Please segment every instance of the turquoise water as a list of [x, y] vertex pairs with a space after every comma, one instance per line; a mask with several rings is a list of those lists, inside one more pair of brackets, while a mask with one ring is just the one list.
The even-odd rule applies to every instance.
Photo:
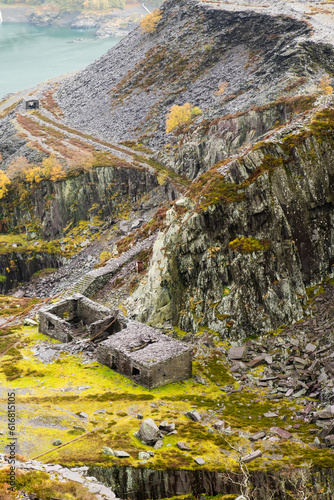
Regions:
[[[0, 98], [9, 93], [27, 89], [39, 83], [54, 77], [69, 73], [85, 67], [117, 43], [121, 38], [95, 39], [93, 30], [73, 30], [65, 28], [47, 27], [37, 27], [22, 23], [1, 23], [0, 28]], [[74, 43], [69, 42], [83, 37], [83, 41]]]

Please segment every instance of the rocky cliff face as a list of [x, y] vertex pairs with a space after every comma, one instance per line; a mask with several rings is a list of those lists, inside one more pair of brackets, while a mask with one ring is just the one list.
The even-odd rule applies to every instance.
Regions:
[[153, 323], [171, 321], [185, 330], [197, 331], [200, 326], [207, 326], [228, 336], [243, 336], [276, 328], [280, 325], [301, 318], [306, 300], [306, 288], [320, 281], [333, 272], [334, 259], [333, 178], [334, 153], [332, 111], [327, 110], [319, 113], [307, 129], [270, 142], [261, 143], [245, 155], [209, 170], [193, 183], [186, 198], [179, 200], [169, 212], [166, 221], [167, 228], [156, 241], [148, 281], [128, 301], [129, 310], [143, 320]]
[[111, 220], [118, 215], [130, 210], [131, 206], [138, 201], [141, 196], [155, 188], [158, 184], [155, 176], [145, 171], [137, 169], [125, 168], [119, 169], [111, 167], [100, 167], [58, 182], [44, 181], [25, 198], [12, 194], [12, 200], [4, 208], [3, 216], [8, 222], [9, 227], [20, 227], [35, 223], [40, 235], [47, 239], [55, 239], [62, 236], [64, 228], [70, 223], [75, 224], [81, 220], [88, 220], [94, 216]]
[[[186, 470], [157, 470], [115, 466], [113, 467], [91, 467], [88, 472], [112, 487], [119, 497], [124, 497], [134, 500], [144, 500], [148, 498], [168, 498], [178, 495], [192, 494], [197, 495], [204, 494], [208, 496], [221, 494], [234, 496], [240, 493], [240, 486], [245, 478], [240, 474], [236, 474], [203, 470], [192, 471]], [[305, 467], [293, 471], [285, 470], [271, 473], [252, 471], [249, 476], [244, 491], [252, 487], [252, 499], [261, 500], [272, 498], [273, 493], [278, 500], [284, 499], [295, 494], [298, 487], [298, 495], [309, 492], [308, 483], [314, 486], [314, 499], [330, 500], [333, 486], [333, 476], [332, 469], [314, 470]], [[316, 490], [324, 492], [317, 495]]]

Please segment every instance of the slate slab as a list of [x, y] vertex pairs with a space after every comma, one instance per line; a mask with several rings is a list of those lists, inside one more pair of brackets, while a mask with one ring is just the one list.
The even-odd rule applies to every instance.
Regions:
[[239, 360], [243, 359], [246, 355], [247, 351], [247, 347], [245, 346], [238, 346], [236, 347], [231, 347], [228, 352], [228, 358], [231, 360]]

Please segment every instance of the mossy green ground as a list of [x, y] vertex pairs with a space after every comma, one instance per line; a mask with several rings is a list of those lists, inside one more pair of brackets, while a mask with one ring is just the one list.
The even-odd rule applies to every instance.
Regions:
[[[240, 389], [239, 385], [227, 370], [221, 358], [219, 350], [211, 349], [209, 353], [204, 351], [194, 359], [194, 374], [199, 376], [205, 384], [197, 383], [195, 378], [149, 391], [108, 368], [97, 363], [85, 364], [81, 356], [63, 354], [57, 359], [46, 365], [38, 361], [31, 350], [38, 341], [56, 342], [38, 332], [36, 327], [21, 327], [15, 333], [20, 343], [1, 358], [0, 383], [2, 388], [1, 401], [0, 428], [4, 433], [0, 438], [1, 448], [7, 443], [7, 408], [6, 393], [16, 391], [17, 409], [17, 420], [16, 427], [20, 453], [31, 459], [53, 448], [53, 441], [60, 438], [64, 444], [86, 432], [96, 431], [68, 445], [41, 457], [42, 461], [69, 465], [88, 464], [99, 464], [106, 465], [119, 464], [162, 469], [167, 468], [200, 468], [194, 461], [195, 456], [202, 456], [210, 470], [238, 469], [238, 454], [231, 446], [241, 448], [243, 455], [254, 449], [262, 449], [263, 457], [249, 464], [249, 469], [278, 468], [285, 464], [299, 465], [306, 460], [325, 466], [334, 467], [334, 456], [331, 450], [318, 450], [310, 446], [313, 440], [306, 424], [299, 420], [300, 428], [293, 431], [293, 440], [271, 443], [267, 441], [256, 442], [253, 446], [243, 433], [267, 430], [273, 426], [285, 427], [296, 423], [295, 414], [301, 407], [294, 401], [268, 401], [265, 390]], [[153, 449], [141, 443], [133, 434], [139, 429], [140, 421], [136, 417], [139, 412], [146, 418], [151, 417], [158, 425], [163, 419], [176, 424], [177, 434], [165, 437], [163, 447], [155, 452], [155, 456], [145, 463], [138, 462], [138, 451]], [[216, 431], [212, 433], [208, 430], [217, 419], [223, 419], [233, 430], [233, 435], [223, 436]], [[126, 451], [132, 456], [125, 460], [104, 456], [103, 446]], [[196, 407], [202, 417], [201, 422], [193, 422], [186, 417], [184, 413]], [[188, 452], [180, 451], [176, 445], [177, 441], [185, 441], [192, 449]], [[275, 411], [279, 416], [272, 418], [263, 417], [267, 411]], [[6, 375], [5, 365], [15, 367], [14, 374]], [[88, 419], [81, 418], [78, 414], [83, 411], [89, 415]], [[218, 347], [228, 347], [226, 343], [216, 342]]]

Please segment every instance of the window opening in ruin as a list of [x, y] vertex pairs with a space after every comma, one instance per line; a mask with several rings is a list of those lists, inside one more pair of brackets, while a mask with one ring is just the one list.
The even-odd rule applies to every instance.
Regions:
[[26, 108], [27, 109], [39, 109], [39, 105], [38, 101], [27, 101]]
[[48, 329], [50, 330], [54, 330], [55, 328], [55, 326], [52, 322], [48, 321]]
[[112, 356], [112, 361], [111, 365], [112, 369], [116, 370], [117, 368], [117, 360], [115, 356]]
[[134, 367], [132, 367], [132, 374], [133, 376], [140, 375], [140, 370], [138, 368]]

